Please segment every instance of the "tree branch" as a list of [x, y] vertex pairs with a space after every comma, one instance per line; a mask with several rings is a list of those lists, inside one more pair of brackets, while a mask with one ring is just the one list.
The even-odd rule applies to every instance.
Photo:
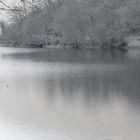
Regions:
[[[22, 10], [18, 9], [14, 9], [10, 7], [6, 4], [4, 2], [0, 1], [0, 3], [6, 7], [6, 8], [0, 8], [0, 10], [11, 11], [16, 12], [14, 11], [18, 12], [16, 11], [20, 12], [24, 12]], [[7, 7], [9, 9], [6, 9]]]
[[0, 3], [9, 9], [12, 10], [11, 7], [10, 7], [3, 2], [1, 0]]

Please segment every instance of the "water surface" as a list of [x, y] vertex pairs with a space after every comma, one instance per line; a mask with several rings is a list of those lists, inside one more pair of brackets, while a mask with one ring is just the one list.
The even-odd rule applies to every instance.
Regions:
[[4, 48], [0, 47], [0, 52], [0, 139], [3, 140], [139, 140], [140, 138], [140, 60], [140, 50], [132, 49], [125, 53], [118, 51], [113, 51], [111, 52], [98, 50], [94, 51], [78, 50], [62, 50], [30, 49]]

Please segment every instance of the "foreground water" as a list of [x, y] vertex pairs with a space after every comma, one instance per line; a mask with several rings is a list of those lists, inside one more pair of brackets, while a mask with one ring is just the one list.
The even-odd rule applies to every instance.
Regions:
[[58, 50], [32, 49], [0, 48], [0, 140], [139, 140], [140, 138], [140, 60], [140, 50], [130, 50], [126, 53], [122, 53], [119, 51], [111, 52], [98, 50], [94, 51]]

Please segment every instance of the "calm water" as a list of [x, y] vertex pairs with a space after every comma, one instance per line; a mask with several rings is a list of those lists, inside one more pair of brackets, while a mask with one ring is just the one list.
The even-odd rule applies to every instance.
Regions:
[[128, 51], [127, 53], [115, 52], [110, 52], [98, 50], [94, 51], [58, 50], [30, 49], [0, 48], [0, 140], [139, 140], [140, 138], [140, 50], [133, 49]]

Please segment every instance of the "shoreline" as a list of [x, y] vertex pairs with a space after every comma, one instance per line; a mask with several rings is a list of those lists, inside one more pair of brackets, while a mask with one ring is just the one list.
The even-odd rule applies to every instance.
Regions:
[[[71, 47], [67, 46], [69, 47], [64, 46], [66, 47], [60, 45], [54, 46], [55, 45], [50, 46], [52, 45], [48, 46], [38, 47], [28, 47], [24, 45], [20, 45], [18, 46], [14, 45], [16, 46], [10, 44], [4, 43], [0, 43], [0, 47], [6, 48], [10, 48], [25, 49], [56, 49], [60, 50], [58, 49], [63, 50], [101, 50], [99, 49], [104, 50], [121, 50], [121, 48], [111, 48], [107, 47], [109, 48], [105, 47], [107, 48], [103, 48], [96, 46], [88, 46], [76, 48], [69, 46]], [[139, 48], [140, 50], [140, 46], [129, 46], [128, 44], [128, 46], [123, 49], [126, 49], [127, 50], [131, 48]]]

